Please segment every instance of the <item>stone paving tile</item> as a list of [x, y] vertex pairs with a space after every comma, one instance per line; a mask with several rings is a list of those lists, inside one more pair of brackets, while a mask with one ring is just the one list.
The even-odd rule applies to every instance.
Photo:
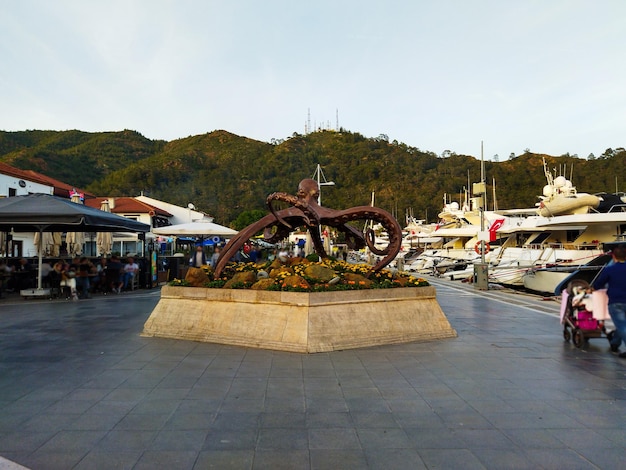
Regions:
[[212, 413], [189, 412], [185, 411], [177, 411], [172, 414], [164, 425], [165, 428], [182, 430], [205, 429], [209, 429], [212, 425], [215, 419], [216, 414]]
[[367, 468], [374, 470], [404, 470], [409, 469], [413, 470], [428, 469], [420, 456], [418, 451], [411, 449], [383, 449], [377, 448], [375, 449], [366, 449], [365, 453], [367, 464]]
[[[212, 450], [203, 451], [199, 453], [194, 466], [194, 470], [205, 470], [209, 469], [224, 470], [239, 470], [252, 469], [255, 453], [253, 449], [248, 450], [228, 450], [226, 451]], [[296, 466], [291, 468], [300, 468]], [[285, 455], [285, 460], [288, 458]]]
[[[417, 452], [427, 468], [431, 468], [441, 470], [456, 470], [460, 469], [467, 470], [484, 470], [488, 468], [467, 448], [458, 448], [426, 449], [421, 449]], [[505, 466], [503, 467], [493, 467], [494, 469], [501, 468], [509, 468]]]
[[576, 469], [583, 470], [598, 470], [601, 468], [612, 468], [610, 467], [599, 467], [591, 462], [574, 450], [570, 449], [552, 448], [554, 449], [534, 449], [527, 453], [527, 458], [535, 468], [542, 468], [548, 470]]
[[259, 433], [257, 447], [259, 449], [267, 450], [286, 449], [305, 449], [309, 448], [309, 442], [308, 433], [305, 428], [260, 428]]
[[157, 430], [133, 430], [113, 429], [107, 433], [97, 444], [97, 449], [106, 450], [110, 452], [125, 451], [136, 451], [148, 449], [157, 434]]
[[397, 427], [398, 424], [393, 413], [375, 412], [371, 412], [367, 410], [357, 411], [351, 413], [352, 420], [357, 428], [386, 428]]
[[413, 443], [409, 438], [404, 430], [396, 427], [392, 428], [363, 428], [357, 427], [356, 430], [360, 441], [363, 448], [370, 449], [386, 448], [387, 449], [404, 449], [413, 447]]
[[484, 448], [475, 448], [471, 451], [484, 465], [487, 468], [526, 469], [534, 468], [535, 465], [521, 449], [516, 449], [506, 448], [502, 449]]
[[22, 465], [35, 470], [37, 469], [54, 470], [64, 470], [76, 468], [87, 454], [84, 450], [67, 449], [62, 451], [53, 451], [39, 450], [27, 456], [19, 463]]
[[458, 338], [307, 355], [138, 336], [142, 325], [158, 299], [158, 291], [92, 299], [81, 303], [4, 301], [0, 315], [0, 455], [33, 469], [180, 468], [258, 469], [399, 468], [475, 469], [526, 468], [621, 468], [625, 446], [626, 384], [625, 362], [608, 354], [606, 341], [591, 341], [581, 350], [563, 341], [558, 319], [558, 305], [515, 293], [481, 292], [453, 283], [437, 283], [439, 303], [459, 334]]
[[56, 433], [56, 431], [48, 430], [39, 432], [27, 430], [23, 430], [19, 429], [8, 433], [0, 435], [0, 454], [11, 452], [28, 453], [34, 452], [44, 444], [52, 439]]
[[258, 428], [262, 413], [246, 412], [241, 411], [233, 412], [224, 411], [226, 412], [219, 412], [215, 417], [211, 426], [221, 429], [232, 429], [234, 430], [246, 428]]
[[[260, 427], [269, 428], [307, 428], [307, 415], [304, 413], [272, 412], [265, 412], [257, 415], [257, 419], [261, 421], [258, 423]], [[230, 420], [229, 416], [226, 416], [225, 423]]]
[[[259, 450], [255, 451], [252, 470], [289, 470], [298, 469], [307, 470], [311, 468], [311, 459], [310, 452], [304, 449], [294, 450], [289, 449], [285, 450]], [[335, 460], [337, 466], [333, 467], [326, 466], [320, 468], [360, 468], [356, 466], [342, 466], [340, 460]], [[332, 465], [332, 459], [328, 463]]]
[[338, 469], [356, 469], [367, 468], [367, 460], [364, 450], [348, 449], [343, 450], [337, 449], [312, 449], [310, 452], [310, 467], [305, 467], [313, 470]]
[[258, 436], [259, 431], [255, 428], [246, 429], [228, 430], [213, 428], [208, 428], [208, 434], [201, 450], [237, 450], [256, 449]]
[[458, 436], [455, 430], [452, 430], [446, 427], [430, 427], [426, 426], [403, 428], [412, 447], [419, 449], [457, 449], [463, 447], [464, 444]]
[[153, 450], [180, 451], [192, 451], [199, 452], [202, 448], [208, 435], [208, 431], [203, 429], [197, 430], [171, 430], [167, 429], [159, 432], [151, 443], [149, 448]]
[[313, 413], [318, 412], [326, 412], [333, 413], [344, 412], [348, 411], [348, 407], [345, 399], [341, 398], [327, 398], [307, 397], [306, 402], [306, 410]]
[[133, 466], [133, 470], [153, 470], [159, 468], [165, 469], [188, 470], [192, 470], [195, 464], [197, 457], [197, 452], [193, 451], [179, 451], [157, 450], [148, 450], [142, 454], [137, 463]]
[[309, 430], [321, 428], [321, 429], [336, 428], [352, 428], [354, 425], [352, 417], [348, 412], [337, 412], [327, 411], [325, 412], [310, 412], [306, 413], [306, 426]]
[[105, 430], [105, 431], [113, 429], [121, 420], [125, 419], [126, 415], [122, 414], [112, 414], [96, 413], [90, 410], [76, 417], [70, 422], [63, 427], [68, 430], [82, 431], [89, 430]]
[[309, 449], [361, 449], [361, 445], [357, 433], [354, 429], [344, 428], [326, 428], [322, 429], [311, 429], [308, 431], [309, 445]]
[[128, 451], [124, 452], [120, 451], [113, 452], [97, 450], [92, 450], [80, 460], [74, 468], [76, 470], [90, 470], [113, 469], [128, 470], [133, 469], [143, 452], [139, 451]]

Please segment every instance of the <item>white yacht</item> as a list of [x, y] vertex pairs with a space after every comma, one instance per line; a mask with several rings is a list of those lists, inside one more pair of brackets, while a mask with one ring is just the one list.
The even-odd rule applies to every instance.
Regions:
[[568, 275], [568, 271], [585, 264], [603, 253], [602, 244], [616, 241], [626, 234], [626, 197], [622, 194], [596, 194], [578, 193], [570, 181], [562, 176], [553, 178], [544, 161], [544, 169], [548, 183], [544, 188], [540, 203], [533, 214], [528, 210], [502, 211], [503, 215], [509, 216], [508, 224], [497, 232], [503, 240], [501, 253], [490, 274], [490, 281], [505, 285], [523, 287], [534, 292], [552, 293], [557, 284]]

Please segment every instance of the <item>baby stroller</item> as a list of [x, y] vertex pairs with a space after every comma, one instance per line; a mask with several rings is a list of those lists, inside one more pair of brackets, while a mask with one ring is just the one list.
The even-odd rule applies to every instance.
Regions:
[[570, 282], [567, 288], [563, 293], [561, 313], [561, 322], [564, 326], [563, 335], [566, 342], [572, 341], [577, 348], [581, 348], [590, 338], [608, 337], [604, 322], [604, 318], [598, 318], [602, 315], [594, 315], [592, 311], [592, 294], [587, 293], [590, 286], [586, 280], [577, 279]]

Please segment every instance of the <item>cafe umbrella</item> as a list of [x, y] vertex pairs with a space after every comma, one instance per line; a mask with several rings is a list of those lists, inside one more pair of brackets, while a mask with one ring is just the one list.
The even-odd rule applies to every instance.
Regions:
[[[81, 255], [83, 251], [83, 246], [85, 238], [84, 236], [84, 232], [79, 231], [79, 232], [68, 231], [66, 234], [66, 239], [67, 251], [69, 255], [73, 257]], [[84, 195], [73, 190], [70, 194], [72, 203], [83, 205]]]
[[[112, 232], [98, 232], [96, 238], [97, 251], [100, 256], [104, 256], [111, 253], [112, 247]], [[100, 210], [104, 212], [110, 213], [109, 201], [105, 199], [101, 204]]]
[[38, 251], [40, 251], [45, 254], [51, 255], [52, 248], [51, 248], [54, 244], [54, 240], [52, 232], [40, 232], [38, 231], [34, 233], [34, 244]]
[[[69, 200], [47, 194], [36, 193], [22, 196], [14, 196], [6, 198], [0, 198], [0, 231], [9, 232], [40, 232], [40, 237], [43, 232], [81, 231], [114, 232], [146, 232], [150, 230], [149, 225], [81, 204], [74, 203]], [[42, 254], [40, 249], [38, 264], [38, 291], [42, 290], [41, 268], [42, 262]]]
[[202, 221], [194, 221], [196, 222], [185, 223], [166, 226], [155, 228], [151, 231], [156, 235], [177, 237], [178, 242], [188, 238], [193, 238], [200, 239], [200, 243], [204, 245], [205, 239], [209, 240], [214, 244], [219, 243], [222, 238], [231, 238], [237, 234], [237, 231], [221, 225], [212, 222]]
[[161, 227], [153, 229], [153, 233], [157, 235], [178, 236], [213, 237], [219, 237], [230, 238], [237, 235], [237, 231], [221, 225], [211, 222], [198, 221], [198, 222], [185, 223]]

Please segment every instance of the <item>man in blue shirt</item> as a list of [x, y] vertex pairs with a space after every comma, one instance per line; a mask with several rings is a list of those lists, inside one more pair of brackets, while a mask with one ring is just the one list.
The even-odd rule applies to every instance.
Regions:
[[626, 244], [621, 243], [613, 249], [613, 263], [606, 266], [592, 284], [593, 289], [602, 289], [608, 284], [607, 294], [608, 298], [608, 306], [609, 314], [615, 326], [615, 330], [610, 338], [611, 351], [615, 354], [618, 354], [620, 358], [626, 358], [626, 352], [620, 353], [619, 348], [623, 340], [626, 345]]

